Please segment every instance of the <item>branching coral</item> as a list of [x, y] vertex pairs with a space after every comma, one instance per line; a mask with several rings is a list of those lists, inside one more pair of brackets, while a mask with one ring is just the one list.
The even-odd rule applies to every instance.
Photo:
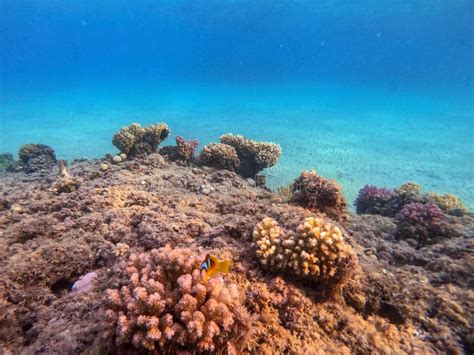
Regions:
[[445, 216], [441, 209], [436, 204], [409, 203], [396, 215], [397, 229], [397, 237], [402, 238], [417, 238], [418, 242], [418, 247], [424, 246], [428, 241], [436, 236], [440, 233], [441, 224], [444, 220]]
[[[391, 190], [384, 188], [379, 188], [375, 186], [369, 185], [365, 185], [359, 192], [358, 196], [354, 203], [356, 207], [356, 212], [360, 214], [374, 214], [387, 215], [387, 204], [393, 196], [393, 192]], [[389, 216], [392, 213], [388, 213]]]
[[59, 176], [56, 181], [52, 184], [51, 190], [57, 194], [65, 193], [69, 193], [75, 191], [79, 188], [80, 184], [80, 180], [76, 178], [71, 176], [68, 172], [66, 168], [65, 162], [61, 160], [59, 163]]
[[242, 340], [250, 325], [249, 315], [241, 303], [236, 285], [225, 283], [221, 277], [212, 278], [205, 285], [201, 279], [200, 274], [195, 265], [198, 261], [190, 249], [172, 249], [167, 246], [158, 250], [154, 249], [146, 254], [132, 254], [125, 269], [128, 280], [120, 289], [108, 289], [107, 296], [110, 308], [106, 313], [116, 326], [117, 345], [132, 343], [137, 348], [142, 348], [152, 351], [174, 351], [178, 350], [211, 351], [222, 349], [227, 345], [240, 346], [238, 342]]
[[189, 162], [193, 161], [195, 150], [200, 143], [196, 140], [186, 140], [180, 136], [176, 136], [176, 146], [166, 146], [160, 149], [159, 152], [161, 154], [168, 157], [168, 159], [172, 161]]
[[458, 211], [462, 213], [467, 212], [468, 210], [464, 203], [460, 199], [458, 196], [451, 194], [445, 194], [443, 195], [431, 192], [424, 195], [424, 200], [429, 203], [433, 203], [437, 205], [441, 209], [446, 212]]
[[225, 144], [219, 143], [210, 143], [203, 148], [200, 154], [199, 159], [200, 164], [217, 168], [222, 169], [226, 169], [232, 171], [237, 171], [240, 166], [240, 160], [234, 147]]
[[134, 123], [128, 126], [123, 127], [113, 136], [112, 143], [122, 152], [132, 159], [136, 157], [142, 157], [150, 154], [156, 152], [157, 146], [168, 137], [170, 131], [168, 127], [165, 123], [156, 124], [143, 127], [139, 123]]
[[343, 195], [340, 187], [335, 181], [323, 178], [314, 171], [306, 171], [301, 173], [300, 177], [293, 183], [293, 196], [292, 201], [312, 211], [324, 213], [329, 217], [339, 222], [345, 222], [348, 217], [347, 203]]
[[279, 227], [277, 222], [270, 218], [265, 218], [254, 228], [253, 237], [256, 253], [260, 262], [266, 269], [287, 271], [296, 276], [320, 283], [325, 285], [342, 283], [350, 274], [350, 265], [355, 263], [355, 255], [351, 247], [346, 244], [341, 230], [337, 227], [318, 218], [308, 217], [300, 224], [295, 232], [285, 232]]
[[262, 169], [273, 166], [277, 163], [281, 155], [281, 147], [277, 144], [269, 142], [259, 142], [245, 138], [241, 135], [234, 135], [229, 133], [221, 136], [220, 139], [221, 143], [234, 147], [240, 160], [239, 174], [244, 177], [255, 177]]

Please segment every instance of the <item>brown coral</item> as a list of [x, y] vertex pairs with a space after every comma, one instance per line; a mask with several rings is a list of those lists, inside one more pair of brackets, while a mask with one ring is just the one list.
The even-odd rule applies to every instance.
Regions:
[[296, 232], [284, 232], [275, 220], [266, 217], [254, 228], [253, 237], [257, 256], [261, 264], [268, 269], [288, 271], [295, 276], [305, 278], [320, 283], [337, 282], [347, 278], [349, 271], [346, 267], [348, 261], [353, 262], [355, 257], [351, 247], [346, 244], [341, 230], [337, 227], [318, 218], [310, 217], [305, 219], [303, 223], [298, 226]]
[[[107, 296], [110, 308], [106, 313], [116, 326], [116, 340], [119, 345], [131, 343], [137, 348], [144, 348], [150, 351], [186, 349], [197, 351], [212, 351], [224, 348], [249, 329], [249, 317], [247, 311], [241, 304], [238, 290], [235, 285], [225, 283], [221, 277], [212, 278], [205, 285], [201, 280], [199, 272], [195, 266], [198, 261], [190, 249], [172, 249], [168, 246], [158, 249], [154, 249], [146, 254], [132, 254], [125, 269], [128, 280], [120, 289], [107, 289]], [[235, 347], [243, 344], [231, 344]]]
[[210, 143], [203, 148], [200, 154], [199, 159], [200, 164], [226, 170], [235, 171], [239, 168], [240, 164], [240, 160], [234, 147], [225, 144], [219, 143]]
[[281, 147], [277, 144], [269, 142], [259, 142], [245, 138], [241, 135], [234, 135], [230, 133], [221, 136], [220, 139], [221, 143], [234, 147], [241, 162], [238, 173], [244, 177], [255, 177], [261, 170], [275, 165], [281, 156]]
[[293, 196], [292, 201], [314, 212], [320, 212], [325, 214], [329, 217], [339, 222], [345, 222], [348, 218], [348, 212], [347, 203], [342, 193], [341, 188], [335, 181], [323, 178], [314, 171], [304, 171], [294, 183], [293, 186]]
[[128, 126], [123, 127], [113, 136], [112, 143], [122, 152], [132, 159], [136, 157], [142, 157], [150, 154], [156, 152], [158, 145], [167, 138], [170, 132], [169, 128], [165, 123], [155, 124], [144, 127], [137, 123], [134, 123]]
[[455, 195], [446, 193], [442, 195], [437, 193], [429, 192], [425, 194], [424, 199], [429, 203], [434, 203], [445, 212], [452, 213], [456, 211], [463, 213], [467, 212], [468, 210], [465, 204], [461, 201], [459, 197]]

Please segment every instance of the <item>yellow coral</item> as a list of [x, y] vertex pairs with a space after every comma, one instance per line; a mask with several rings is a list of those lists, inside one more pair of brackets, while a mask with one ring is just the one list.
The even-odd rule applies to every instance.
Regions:
[[336, 275], [340, 262], [352, 255], [352, 249], [345, 244], [342, 232], [338, 227], [319, 218], [309, 217], [297, 228], [296, 232], [291, 232], [284, 236], [282, 230], [276, 221], [270, 218], [263, 219], [254, 229], [253, 236], [257, 255], [263, 267], [290, 271], [297, 276], [306, 277], [318, 281], [330, 279]]
[[156, 146], [160, 144], [163, 140], [167, 138], [170, 132], [168, 126], [164, 123], [156, 124], [143, 127], [139, 123], [134, 123], [128, 126], [122, 128], [113, 137], [112, 142], [122, 153], [129, 154], [136, 145], [144, 141], [151, 147], [152, 151], [156, 151]]
[[465, 212], [467, 211], [467, 209], [463, 202], [459, 198], [458, 196], [451, 194], [446, 194], [442, 195], [437, 193], [430, 192], [425, 195], [427, 200], [436, 204], [440, 208], [444, 211], [455, 210], [459, 210]]

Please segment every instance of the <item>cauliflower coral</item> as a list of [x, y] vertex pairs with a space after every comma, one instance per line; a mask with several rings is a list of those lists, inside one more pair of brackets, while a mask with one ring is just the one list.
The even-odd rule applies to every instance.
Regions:
[[196, 267], [198, 260], [189, 249], [172, 249], [167, 246], [158, 250], [154, 249], [148, 253], [132, 254], [125, 268], [126, 282], [120, 289], [107, 289], [107, 296], [109, 307], [107, 311], [108, 318], [116, 325], [116, 341], [119, 346], [123, 344], [133, 344], [136, 348], [162, 352], [182, 350], [201, 351], [212, 351], [241, 345], [249, 328], [250, 321], [247, 311], [241, 304], [239, 292], [234, 284], [228, 284], [220, 277], [214, 277], [204, 284]]
[[225, 144], [219, 143], [212, 143], [205, 145], [200, 154], [199, 159], [200, 164], [214, 167], [220, 169], [224, 169], [232, 171], [237, 171], [240, 165], [240, 160], [235, 149], [231, 146]]
[[305, 219], [303, 223], [298, 226], [295, 232], [286, 232], [280, 228], [275, 220], [267, 217], [257, 224], [253, 232], [253, 237], [256, 253], [260, 262], [266, 269], [287, 271], [296, 276], [314, 281], [318, 283], [339, 283], [349, 275], [351, 268], [347, 267], [355, 262], [355, 255], [351, 247], [345, 243], [341, 229], [319, 218], [311, 217]]

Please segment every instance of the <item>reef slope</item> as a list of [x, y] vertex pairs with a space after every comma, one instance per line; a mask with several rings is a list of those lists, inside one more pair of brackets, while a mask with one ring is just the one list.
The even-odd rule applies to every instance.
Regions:
[[[58, 170], [43, 174], [3, 173], [0, 177], [0, 349], [3, 353], [116, 353], [112, 324], [106, 320], [104, 303], [105, 289], [118, 286], [117, 266], [121, 261], [117, 243], [127, 244], [131, 250], [147, 250], [165, 246], [190, 248], [203, 257], [208, 253], [233, 258], [234, 267], [228, 277], [243, 290], [243, 303], [252, 316], [251, 330], [242, 353], [388, 353], [471, 352], [473, 348], [472, 319], [474, 303], [473, 284], [474, 266], [474, 216], [453, 217], [461, 230], [461, 237], [448, 239], [420, 249], [405, 241], [396, 240], [393, 218], [367, 215], [351, 215], [345, 227], [349, 235], [347, 242], [353, 246], [359, 260], [359, 269], [339, 294], [328, 296], [307, 283], [295, 280], [290, 276], [264, 271], [256, 259], [252, 245], [252, 230], [265, 217], [271, 217], [288, 226], [299, 224], [303, 219], [316, 213], [282, 202], [281, 196], [252, 186], [230, 171], [184, 166], [165, 161], [158, 153], [142, 159], [113, 165], [105, 172], [100, 171], [99, 161], [85, 161], [72, 164], [68, 169], [71, 175], [81, 180], [80, 188], [69, 193], [56, 194], [50, 190], [58, 175]], [[71, 292], [72, 284], [89, 271], [96, 275], [91, 291]]]

